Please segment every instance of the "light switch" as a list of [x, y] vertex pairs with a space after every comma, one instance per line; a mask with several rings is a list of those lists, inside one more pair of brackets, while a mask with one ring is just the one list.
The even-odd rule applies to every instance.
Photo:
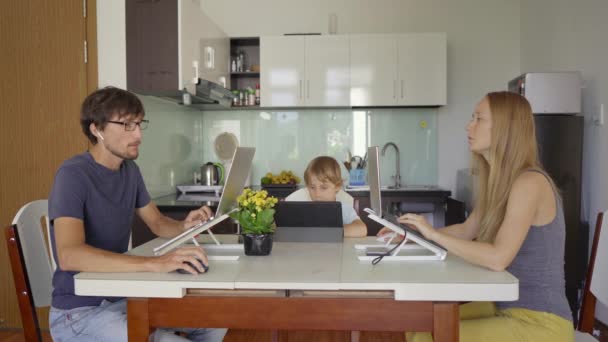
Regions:
[[605, 117], [604, 108], [604, 104], [600, 104], [598, 114], [596, 115], [594, 115], [593, 120], [594, 125], [599, 126], [603, 126], [604, 124], [604, 115]]

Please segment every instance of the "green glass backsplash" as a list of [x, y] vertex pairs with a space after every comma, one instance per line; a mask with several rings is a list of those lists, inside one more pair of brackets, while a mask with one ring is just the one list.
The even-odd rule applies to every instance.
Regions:
[[[437, 181], [437, 110], [433, 108], [401, 108], [356, 110], [348, 109], [248, 110], [207, 111], [203, 112], [152, 97], [141, 96], [151, 126], [145, 131], [138, 162], [149, 190], [154, 197], [176, 191], [174, 185], [193, 182], [193, 173], [206, 161], [219, 161], [214, 149], [214, 140], [220, 133], [229, 132], [236, 136], [241, 146], [256, 147], [250, 184], [260, 184], [260, 178], [267, 172], [277, 173], [283, 170], [291, 170], [302, 177], [309, 160], [320, 155], [334, 156], [342, 166], [349, 149], [352, 154], [363, 156], [368, 146], [376, 145], [381, 147], [388, 142], [393, 142], [399, 147], [402, 185], [435, 185]], [[391, 185], [396, 166], [396, 157], [394, 148], [389, 148], [384, 156], [380, 157], [381, 179], [382, 185]], [[348, 172], [342, 167], [343, 178], [348, 182]]]

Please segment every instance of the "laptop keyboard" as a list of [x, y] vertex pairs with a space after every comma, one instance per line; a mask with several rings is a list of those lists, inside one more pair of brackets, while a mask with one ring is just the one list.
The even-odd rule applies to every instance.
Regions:
[[446, 250], [444, 247], [426, 238], [419, 232], [403, 224], [398, 221], [398, 216], [397, 216], [393, 214], [387, 214], [385, 218], [388, 221], [394, 224], [403, 229], [406, 233], [406, 238], [410, 235], [414, 235], [419, 238], [441, 249]]

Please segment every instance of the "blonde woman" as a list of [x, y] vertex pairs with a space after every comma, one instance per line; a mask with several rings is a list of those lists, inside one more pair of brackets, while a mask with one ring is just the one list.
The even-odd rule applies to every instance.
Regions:
[[[573, 341], [574, 336], [571, 313], [565, 294], [564, 261], [565, 225], [561, 200], [553, 182], [543, 169], [538, 159], [534, 123], [530, 105], [524, 97], [510, 92], [494, 92], [486, 95], [477, 105], [466, 130], [477, 179], [476, 196], [476, 207], [464, 223], [435, 230], [422, 216], [411, 214], [402, 215], [399, 221], [417, 229], [427, 238], [444, 246], [449, 252], [475, 264], [497, 271], [507, 270], [520, 280], [519, 300], [514, 302], [470, 303], [461, 306], [460, 341]], [[407, 333], [407, 342], [432, 341], [429, 333]]]

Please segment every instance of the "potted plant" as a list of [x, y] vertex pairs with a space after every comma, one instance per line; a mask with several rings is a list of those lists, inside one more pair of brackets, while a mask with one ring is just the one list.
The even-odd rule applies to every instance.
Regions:
[[244, 249], [246, 255], [269, 255], [272, 249], [274, 228], [274, 217], [275, 209], [273, 209], [278, 200], [276, 197], [268, 196], [268, 192], [264, 190], [255, 191], [247, 188], [243, 190], [242, 194], [238, 196], [238, 210], [232, 213], [231, 217], [239, 222], [244, 241]]

